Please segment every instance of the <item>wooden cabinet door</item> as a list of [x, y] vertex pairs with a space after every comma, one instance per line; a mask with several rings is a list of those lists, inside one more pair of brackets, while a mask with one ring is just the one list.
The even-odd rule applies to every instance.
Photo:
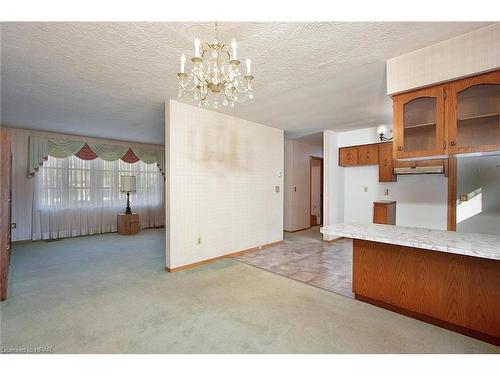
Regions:
[[444, 135], [444, 103], [445, 93], [444, 86], [436, 86], [398, 95], [393, 98], [393, 104], [394, 158], [399, 159], [439, 155], [446, 155], [446, 147]]
[[450, 153], [455, 154], [464, 153], [496, 151], [500, 150], [500, 70], [452, 82], [447, 85], [446, 117], [447, 121], [447, 135]]
[[378, 204], [374, 203], [373, 212], [373, 223], [378, 224], [387, 224], [387, 206], [385, 205]]
[[396, 202], [392, 201], [382, 202], [373, 202], [373, 223], [378, 224], [382, 224], [395, 225], [396, 221]]
[[356, 147], [346, 147], [344, 148], [340, 148], [339, 151], [339, 165], [342, 166], [353, 166], [358, 165], [358, 148]]
[[393, 146], [392, 142], [386, 142], [378, 144], [379, 152], [378, 160], [379, 166], [379, 182], [394, 182], [397, 180], [397, 176], [393, 172], [394, 163], [393, 162]]
[[378, 144], [370, 144], [368, 145], [363, 145], [358, 147], [358, 164], [361, 165], [368, 165], [377, 164], [378, 162]]

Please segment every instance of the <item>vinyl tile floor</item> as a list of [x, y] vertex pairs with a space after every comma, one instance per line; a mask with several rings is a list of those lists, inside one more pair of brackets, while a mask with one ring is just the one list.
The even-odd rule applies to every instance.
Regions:
[[307, 230], [293, 233], [285, 233], [283, 243], [257, 251], [247, 253], [234, 258], [242, 262], [299, 281], [348, 297], [353, 299], [352, 286], [352, 239], [342, 239], [331, 242], [322, 241], [318, 226]]

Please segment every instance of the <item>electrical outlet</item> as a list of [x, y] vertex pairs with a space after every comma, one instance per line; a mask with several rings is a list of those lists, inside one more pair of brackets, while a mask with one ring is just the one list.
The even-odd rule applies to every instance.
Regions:
[[389, 194], [389, 189], [384, 189], [384, 195], [388, 196]]
[[200, 245], [201, 243], [201, 236], [198, 236], [197, 240], [197, 244]]

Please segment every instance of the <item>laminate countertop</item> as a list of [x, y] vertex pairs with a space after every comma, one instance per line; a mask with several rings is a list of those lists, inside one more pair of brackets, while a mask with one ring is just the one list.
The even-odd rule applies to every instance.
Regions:
[[450, 231], [427, 229], [399, 226], [379, 224], [357, 223], [342, 223], [321, 227], [320, 232], [327, 235], [357, 239], [390, 244], [443, 252], [496, 260], [500, 260], [500, 236], [472, 233], [461, 233]]

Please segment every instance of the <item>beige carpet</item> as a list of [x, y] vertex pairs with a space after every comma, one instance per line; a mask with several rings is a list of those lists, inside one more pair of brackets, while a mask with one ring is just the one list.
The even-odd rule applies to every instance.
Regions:
[[43, 242], [16, 245], [13, 252], [9, 301], [1, 303], [1, 344], [4, 348], [50, 346], [55, 353], [485, 353], [500, 352], [500, 348], [314, 287], [232, 260], [221, 261], [189, 270], [170, 274], [164, 271], [163, 230], [148, 230], [134, 236], [124, 237], [114, 234], [78, 238], [49, 243]]

